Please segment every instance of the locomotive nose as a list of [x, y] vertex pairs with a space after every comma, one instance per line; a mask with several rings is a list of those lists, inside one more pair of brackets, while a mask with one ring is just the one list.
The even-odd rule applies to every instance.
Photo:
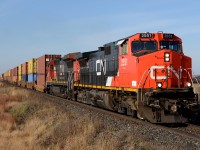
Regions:
[[169, 77], [171, 80], [171, 87], [174, 88], [190, 88], [192, 85], [192, 72], [190, 64], [191, 64], [191, 58], [188, 57], [181, 54], [177, 52], [171, 51], [170, 56], [169, 68], [170, 74], [169, 72]]
[[165, 50], [165, 49], [161, 51], [160, 52], [160, 53], [156, 55], [157, 61], [156, 59], [155, 65], [151, 67], [150, 78], [155, 81], [154, 82], [155, 88], [190, 88], [192, 85], [192, 81], [191, 76], [192, 76], [191, 72], [191, 68], [189, 66], [190, 62], [191, 64], [191, 59], [188, 57], [182, 55], [182, 54], [169, 50]]

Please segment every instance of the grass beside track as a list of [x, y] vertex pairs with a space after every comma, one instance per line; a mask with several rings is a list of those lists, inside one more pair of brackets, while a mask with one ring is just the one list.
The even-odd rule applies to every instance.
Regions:
[[[38, 98], [38, 93], [34, 93], [28, 90], [20, 88], [8, 86], [4, 83], [0, 83], [0, 149], [4, 150], [8, 149], [12, 150], [21, 149], [19, 150], [28, 149], [56, 149], [54, 150], [63, 149], [114, 149], [122, 149], [121, 139], [113, 135], [116, 131], [106, 127], [97, 117], [92, 117], [91, 114], [80, 114], [79, 112], [67, 110], [49, 101], [45, 101], [45, 99]], [[123, 146], [129, 149], [133, 149], [136, 143], [140, 144], [140, 147], [146, 149], [154, 149], [151, 145], [143, 143], [139, 143], [130, 136], [123, 140], [128, 141]]]

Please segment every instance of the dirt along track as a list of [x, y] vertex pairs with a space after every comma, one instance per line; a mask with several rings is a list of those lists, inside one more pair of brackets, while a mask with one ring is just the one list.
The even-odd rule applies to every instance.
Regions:
[[185, 134], [189, 136], [187, 137], [193, 138], [199, 140], [200, 140], [200, 126], [198, 125], [196, 125], [188, 123], [182, 126], [178, 126], [175, 128], [174, 129], [178, 130], [176, 131], [180, 131], [180, 132]]
[[[69, 109], [78, 111], [83, 114], [88, 113], [92, 116], [91, 117], [95, 116], [96, 117], [103, 122], [104, 126], [110, 129], [116, 131], [111, 134], [116, 137], [121, 138], [127, 137], [127, 135], [131, 135], [137, 139], [138, 143], [144, 143], [156, 146], [151, 148], [170, 149], [200, 149], [200, 126], [189, 125], [181, 127], [168, 127], [160, 125], [152, 124], [148, 122], [126, 116], [102, 109], [88, 105], [58, 97], [39, 92], [37, 92], [37, 95], [40, 99], [51, 102], [65, 109]], [[28, 90], [34, 93], [37, 91]], [[134, 148], [138, 146], [139, 145], [134, 145]], [[122, 146], [123, 149], [127, 147]]]

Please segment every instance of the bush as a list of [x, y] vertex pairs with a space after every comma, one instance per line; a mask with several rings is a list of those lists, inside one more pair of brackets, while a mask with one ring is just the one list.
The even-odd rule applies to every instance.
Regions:
[[30, 103], [25, 103], [18, 105], [12, 108], [10, 112], [14, 118], [16, 122], [16, 123], [20, 124], [24, 123], [28, 116], [36, 110], [37, 106], [36, 104]]

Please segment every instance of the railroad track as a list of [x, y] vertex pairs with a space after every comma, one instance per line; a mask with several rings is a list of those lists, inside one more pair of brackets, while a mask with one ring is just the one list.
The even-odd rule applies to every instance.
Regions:
[[177, 127], [176, 130], [180, 130], [179, 131], [187, 133], [187, 134], [193, 136], [191, 137], [195, 137], [199, 139], [200, 139], [200, 126], [199, 125], [195, 125], [193, 124], [187, 123], [185, 127], [184, 126], [182, 127]]
[[[51, 95], [37, 91], [34, 91], [29, 89], [23, 88], [24, 89], [28, 90], [31, 92], [37, 92], [38, 96], [39, 97], [48, 101], [50, 101], [62, 107], [65, 107], [69, 105], [69, 104], [89, 110], [90, 112], [94, 112], [94, 111], [102, 114], [106, 116], [111, 116], [114, 118], [116, 118], [122, 121], [126, 121], [128, 123], [135, 124], [143, 126], [148, 126], [154, 128], [159, 128], [163, 130], [167, 131], [171, 133], [176, 134], [185, 138], [189, 138], [198, 142], [200, 142], [200, 126], [195, 125], [191, 124], [187, 124], [173, 127], [165, 126], [157, 124], [154, 124], [144, 121], [134, 118], [129, 117], [131, 116], [126, 116], [122, 114], [120, 114], [110, 111], [89, 105], [85, 104], [75, 101], [69, 100], [59, 97]], [[21, 88], [23, 87], [18, 87]], [[12, 84], [11, 86], [13, 86]]]

